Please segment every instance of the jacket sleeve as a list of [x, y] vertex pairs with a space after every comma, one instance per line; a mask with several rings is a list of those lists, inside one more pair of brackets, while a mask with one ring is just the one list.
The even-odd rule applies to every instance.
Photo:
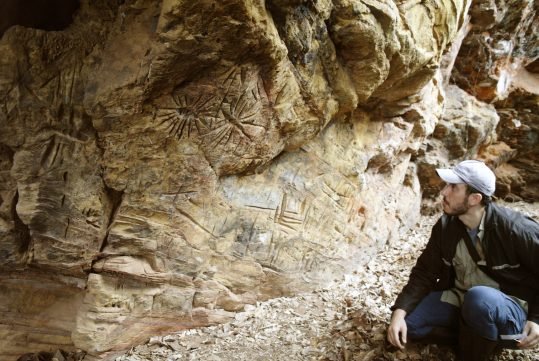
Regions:
[[521, 228], [518, 233], [520, 238], [521, 238], [520, 247], [518, 247], [519, 257], [524, 267], [530, 272], [530, 276], [525, 280], [522, 281], [532, 288], [533, 295], [528, 304], [528, 320], [532, 321], [539, 324], [539, 223], [535, 222], [533, 219], [526, 217], [521, 224]]
[[419, 302], [429, 293], [433, 290], [440, 275], [443, 265], [441, 245], [442, 239], [442, 233], [443, 225], [447, 220], [444, 214], [433, 227], [431, 235], [426, 247], [421, 254], [411, 272], [409, 280], [397, 298], [396, 302], [391, 308], [391, 310], [402, 309], [408, 314], [413, 311]]

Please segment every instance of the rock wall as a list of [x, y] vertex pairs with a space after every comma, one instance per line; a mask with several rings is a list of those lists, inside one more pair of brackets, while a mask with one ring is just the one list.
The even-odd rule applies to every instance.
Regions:
[[[535, 149], [533, 111], [520, 109], [521, 99], [531, 96], [526, 87], [505, 113], [473, 97], [469, 87], [448, 86], [454, 63], [460, 75], [459, 48], [473, 32], [476, 6], [468, 19], [469, 0], [437, 0], [433, 2], [349, 0], [254, 0], [196, 1], [172, 0], [82, 1], [67, 28], [48, 28], [34, 21], [6, 25], [0, 43], [0, 129], [0, 313], [0, 359], [10, 360], [27, 351], [84, 349], [88, 359], [107, 358], [155, 334], [225, 322], [247, 304], [316, 287], [351, 269], [384, 244], [399, 241], [402, 233], [417, 222], [421, 206], [421, 195], [432, 196], [438, 191], [433, 168], [482, 153], [495, 166], [505, 166], [519, 152]], [[499, 135], [516, 141], [501, 144], [495, 131], [497, 124], [515, 123], [513, 111], [529, 114], [512, 130]], [[520, 39], [532, 38], [537, 12], [525, 9], [519, 14], [524, 34]], [[516, 194], [523, 179], [537, 179], [537, 171], [511, 178], [507, 193]], [[524, 163], [536, 168], [536, 157]], [[530, 63], [538, 55], [529, 53]]]
[[498, 177], [498, 196], [511, 200], [523, 199], [529, 201], [537, 200], [539, 179], [537, 165], [537, 161], [539, 157], [538, 134], [539, 119], [537, 115], [537, 109], [539, 105], [539, 69], [538, 65], [539, 51], [539, 4], [535, 2], [481, 0], [474, 3], [470, 11], [472, 22], [471, 30], [464, 41], [459, 55], [456, 60], [452, 77], [456, 84], [480, 100], [491, 103], [495, 106], [500, 118], [497, 131], [497, 143], [484, 147], [483, 157], [496, 169]]

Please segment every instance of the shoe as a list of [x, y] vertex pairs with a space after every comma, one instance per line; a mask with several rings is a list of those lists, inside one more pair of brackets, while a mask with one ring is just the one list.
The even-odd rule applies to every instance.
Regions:
[[494, 353], [498, 345], [498, 341], [493, 341], [482, 337], [475, 332], [463, 322], [461, 322], [459, 331], [458, 344], [458, 361], [488, 361]]

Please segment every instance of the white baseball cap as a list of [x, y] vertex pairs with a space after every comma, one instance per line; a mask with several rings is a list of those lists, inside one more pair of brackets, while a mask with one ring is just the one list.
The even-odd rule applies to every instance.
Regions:
[[495, 190], [496, 177], [492, 170], [483, 162], [475, 160], [467, 160], [461, 162], [451, 169], [436, 169], [437, 172], [441, 179], [448, 183], [456, 184], [461, 183], [467, 184], [487, 196], [491, 196], [494, 194]]

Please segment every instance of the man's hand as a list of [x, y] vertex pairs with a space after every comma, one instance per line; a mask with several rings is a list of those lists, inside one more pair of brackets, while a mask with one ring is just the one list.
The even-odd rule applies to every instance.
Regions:
[[519, 348], [533, 348], [539, 344], [539, 326], [537, 323], [528, 320], [525, 325], [523, 332], [523, 334], [527, 336], [519, 341], [518, 345]]
[[388, 341], [393, 345], [403, 350], [407, 341], [407, 327], [404, 319], [406, 315], [406, 311], [400, 309], [396, 309], [393, 313], [391, 319], [389, 327], [388, 326], [387, 337]]

